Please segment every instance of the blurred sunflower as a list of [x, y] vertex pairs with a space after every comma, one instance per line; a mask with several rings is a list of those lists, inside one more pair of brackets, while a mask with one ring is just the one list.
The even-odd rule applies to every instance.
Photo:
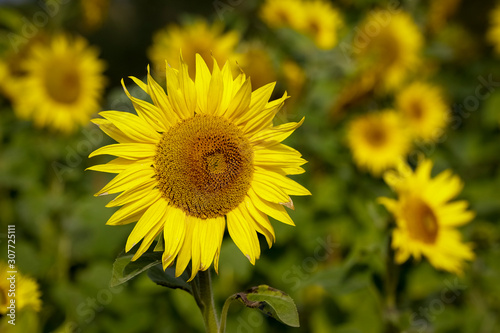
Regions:
[[490, 13], [490, 27], [487, 33], [487, 38], [489, 42], [493, 45], [496, 53], [500, 55], [500, 5], [497, 5]]
[[81, 0], [80, 5], [82, 10], [83, 22], [86, 28], [90, 30], [98, 29], [102, 25], [106, 18], [108, 14], [110, 5], [110, 0]]
[[182, 26], [174, 25], [170, 25], [159, 31], [154, 34], [152, 46], [148, 49], [148, 57], [153, 62], [154, 72], [158, 75], [164, 75], [164, 71], [165, 59], [172, 59], [170, 65], [177, 69], [180, 65], [178, 59], [179, 51], [181, 51], [189, 68], [191, 77], [194, 77], [195, 71], [195, 54], [200, 54], [209, 67], [213, 66], [212, 58], [220, 63], [224, 63], [229, 60], [237, 60], [235, 49], [239, 41], [240, 35], [235, 31], [223, 32], [223, 25], [215, 23], [210, 26], [204, 19], [199, 19]]
[[[15, 299], [16, 311], [21, 311], [27, 308], [31, 308], [36, 311], [40, 311], [41, 306], [40, 293], [38, 283], [33, 279], [18, 272], [15, 275], [16, 282]], [[9, 296], [10, 282], [8, 279], [11, 275], [7, 272], [10, 271], [7, 263], [0, 261], [0, 316], [4, 315], [8, 312], [9, 300], [13, 298]]]
[[339, 12], [332, 7], [331, 3], [321, 0], [304, 1], [302, 0], [267, 0], [262, 7], [260, 14], [262, 20], [269, 26], [275, 28], [279, 28], [283, 27], [290, 28], [310, 37], [314, 42], [318, 48], [327, 50], [332, 48], [338, 43], [337, 30], [343, 25]]
[[416, 138], [426, 141], [434, 140], [441, 135], [443, 130], [447, 123], [449, 118], [449, 109], [443, 98], [441, 90], [435, 86], [421, 82], [415, 82], [404, 88], [396, 97], [396, 108], [401, 113], [408, 128]]
[[273, 28], [280, 28], [284, 27], [298, 29], [296, 28], [302, 26], [302, 0], [266, 0], [262, 6], [260, 12], [260, 18], [269, 26]]
[[315, 0], [311, 1], [306, 1], [302, 2], [302, 20], [301, 25], [297, 29], [312, 38], [317, 47], [324, 50], [332, 49], [337, 44], [338, 40], [337, 31], [343, 24], [340, 14], [337, 10], [333, 8], [330, 2], [319, 0]]
[[104, 63], [98, 59], [97, 50], [88, 46], [86, 41], [80, 37], [71, 38], [64, 35], [58, 35], [47, 44], [37, 44], [32, 47], [31, 52], [23, 64], [25, 73], [14, 96], [14, 110], [21, 119], [32, 119], [36, 126], [42, 127], [47, 126], [68, 133], [74, 131], [77, 126], [87, 124], [91, 115], [99, 110], [99, 100], [103, 91], [105, 80], [103, 75]]
[[423, 38], [417, 26], [409, 15], [402, 11], [391, 13], [385, 10], [375, 10], [368, 14], [354, 39], [353, 47], [353, 51], [356, 55], [359, 62], [362, 75], [374, 75], [380, 84], [377, 89], [383, 91], [391, 91], [398, 87], [404, 80], [409, 72], [416, 69], [420, 62], [420, 53], [423, 43]]
[[129, 251], [142, 240], [133, 260], [139, 258], [162, 231], [164, 240], [163, 267], [171, 266], [176, 258], [176, 276], [182, 274], [191, 259], [193, 279], [199, 270], [207, 270], [213, 262], [217, 272], [221, 244], [226, 225], [232, 239], [253, 265], [260, 255], [260, 247], [257, 233], [263, 233], [270, 247], [276, 237], [267, 215], [287, 224], [294, 225], [283, 206], [294, 208], [289, 195], [309, 195], [310, 191], [285, 176], [305, 172], [300, 166], [306, 162], [297, 151], [280, 143], [303, 123], [288, 123], [274, 127], [271, 122], [287, 97], [286, 93], [279, 99], [269, 102], [275, 83], [269, 84], [252, 92], [250, 80], [242, 73], [234, 80], [227, 61], [221, 71], [214, 59], [212, 74], [200, 55], [196, 55], [196, 80], [189, 77], [187, 64], [181, 58], [179, 71], [166, 65], [167, 95], [148, 73], [147, 84], [133, 77], [134, 82], [151, 96], [153, 104], [134, 98], [125, 90], [135, 107], [138, 116], [126, 112], [108, 111], [100, 113], [104, 118], [92, 120], [106, 133], [120, 143], [102, 147], [89, 156], [107, 154], [119, 157], [107, 163], [89, 168], [96, 171], [118, 173], [116, 177], [95, 195], [122, 193], [107, 206], [123, 206], [108, 220], [107, 224], [120, 225], [138, 221], [128, 239], [125, 250]]
[[471, 260], [475, 258], [470, 244], [462, 244], [461, 235], [455, 228], [471, 221], [474, 217], [474, 213], [467, 210], [468, 204], [465, 200], [450, 202], [450, 200], [458, 195], [463, 187], [462, 181], [449, 170], [444, 171], [432, 179], [431, 172], [433, 165], [431, 160], [423, 160], [414, 172], [408, 165], [400, 164], [397, 171], [388, 171], [384, 177], [385, 181], [398, 195], [398, 200], [387, 198], [379, 198], [379, 202], [383, 204], [394, 216], [396, 220], [396, 227], [393, 232], [392, 239], [392, 246], [396, 251], [395, 261], [400, 265], [412, 256], [419, 260], [423, 254], [434, 267], [458, 274], [462, 273], [464, 260]]
[[392, 110], [386, 110], [378, 112], [364, 115], [355, 119], [349, 124], [347, 132], [347, 141], [352, 153], [354, 161], [360, 168], [369, 170], [373, 175], [378, 176], [386, 169], [396, 166], [399, 160], [407, 154], [410, 148], [410, 140], [406, 130], [404, 128], [399, 114]]
[[305, 84], [306, 80], [306, 75], [303, 69], [295, 62], [291, 60], [286, 60], [281, 63], [281, 72], [285, 82], [287, 88], [290, 93], [292, 102], [296, 101], [301, 94]]
[[431, 1], [429, 6], [428, 15], [428, 22], [427, 24], [432, 32], [437, 32], [443, 28], [446, 24], [448, 19], [456, 12], [462, 0], [442, 0], [440, 1]]
[[47, 43], [48, 37], [44, 31], [39, 31], [36, 35], [26, 41], [26, 43], [21, 43], [17, 45], [15, 50], [10, 44], [8, 47], [0, 43], [0, 48], [5, 48], [4, 52], [1, 53], [0, 60], [0, 93], [10, 100], [14, 98], [19, 88], [20, 79], [25, 75], [23, 67], [22, 69], [22, 64], [29, 55], [33, 46], [43, 43]]
[[252, 87], [257, 88], [261, 87], [270, 82], [276, 81], [277, 74], [271, 56], [265, 46], [261, 43], [257, 41], [244, 44], [241, 49], [241, 56], [238, 62], [245, 74], [251, 78], [252, 83]]

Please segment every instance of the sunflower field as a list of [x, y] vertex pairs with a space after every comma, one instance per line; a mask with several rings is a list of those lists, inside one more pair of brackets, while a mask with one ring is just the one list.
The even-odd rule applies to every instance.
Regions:
[[100, 333], [193, 332], [430, 333], [496, 333], [500, 327], [500, 1], [442, 0], [197, 0], [175, 1], [148, 0], [1, 0], [0, 5], [0, 333]]

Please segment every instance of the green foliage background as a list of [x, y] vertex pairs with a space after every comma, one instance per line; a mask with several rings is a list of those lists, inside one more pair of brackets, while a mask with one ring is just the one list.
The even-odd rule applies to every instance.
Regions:
[[[101, 50], [101, 56], [107, 63], [108, 88], [103, 109], [132, 111], [132, 107], [119, 85], [120, 79], [129, 75], [144, 76], [147, 63], [146, 52], [153, 32], [171, 22], [181, 22], [195, 16], [202, 16], [242, 31], [244, 38], [259, 38], [270, 48], [290, 53], [306, 70], [307, 82], [302, 99], [278, 114], [278, 122], [297, 121], [304, 115], [307, 121], [285, 143], [299, 150], [308, 161], [305, 174], [293, 177], [312, 192], [312, 197], [294, 197], [296, 210], [289, 212], [297, 227], [287, 226], [274, 221], [277, 243], [269, 250], [262, 239], [262, 257], [253, 267], [227, 236], [223, 243], [219, 272], [213, 279], [218, 308], [228, 296], [258, 284], [268, 284], [286, 292], [295, 300], [300, 314], [301, 328], [289, 328], [252, 310], [234, 304], [229, 311], [228, 332], [471, 332], [498, 332], [500, 307], [500, 172], [500, 83], [474, 112], [454, 113], [456, 123], [449, 127], [442, 143], [416, 147], [435, 162], [434, 173], [450, 168], [464, 180], [465, 187], [459, 198], [468, 200], [477, 217], [461, 230], [466, 240], [474, 243], [477, 257], [467, 268], [463, 277], [437, 271], [426, 262], [409, 261], [398, 268], [388, 265], [390, 216], [376, 201], [376, 197], [393, 195], [383, 181], [357, 170], [345, 143], [345, 122], [331, 118], [330, 110], [346, 80], [346, 55], [338, 47], [331, 51], [319, 51], [298, 35], [285, 31], [275, 35], [258, 18], [259, 1], [222, 1], [228, 10], [218, 13], [211, 1], [137, 1], [112, 1], [108, 18], [99, 30], [92, 32], [82, 30], [78, 19], [78, 5], [71, 2], [62, 14], [65, 29], [83, 34]], [[143, 274], [120, 287], [110, 288], [112, 262], [123, 248], [133, 225], [114, 227], [104, 225], [115, 209], [104, 207], [109, 198], [92, 196], [110, 179], [110, 175], [83, 171], [87, 167], [108, 160], [104, 158], [86, 159], [91, 150], [113, 142], [90, 124], [70, 137], [34, 128], [32, 123], [16, 120], [9, 101], [2, 99], [0, 105], [0, 257], [6, 256], [6, 225], [15, 224], [17, 261], [19, 270], [37, 279], [42, 293], [43, 306], [40, 313], [19, 314], [17, 329], [21, 332], [203, 332], [202, 318], [193, 299], [182, 290], [172, 290], [155, 285]], [[440, 33], [426, 36], [425, 56], [441, 65], [433, 79], [446, 89], [451, 106], [461, 104], [481, 83], [479, 77], [500, 81], [499, 59], [485, 41], [489, 13], [494, 1], [463, 1], [457, 13]], [[347, 25], [340, 35], [341, 42], [351, 42], [355, 26], [369, 9], [387, 4], [382, 0], [342, 0], [334, 3], [343, 13]], [[428, 1], [402, 1], [402, 6], [422, 25], [429, 6]], [[394, 269], [400, 270], [395, 309], [391, 307], [385, 290]], [[40, 7], [34, 2], [1, 4], [0, 10], [14, 9], [29, 17]], [[352, 112], [383, 108], [391, 102], [386, 100], [374, 99]], [[468, 39], [452, 37], [458, 26]], [[280, 85], [275, 94], [283, 93]]]

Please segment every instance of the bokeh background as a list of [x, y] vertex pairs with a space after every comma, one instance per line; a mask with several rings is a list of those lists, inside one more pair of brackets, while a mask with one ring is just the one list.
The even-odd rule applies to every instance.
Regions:
[[[113, 261], [122, 250], [133, 225], [111, 227], [104, 224], [116, 209], [104, 207], [110, 199], [92, 196], [113, 176], [84, 169], [107, 161], [106, 157], [87, 159], [92, 150], [113, 142], [88, 121], [102, 109], [135, 112], [120, 84], [122, 77], [134, 96], [144, 97], [127, 76], [146, 77], [148, 63], [154, 76], [161, 81], [161, 57], [175, 64], [180, 46], [186, 60], [198, 52], [208, 58], [211, 52], [220, 62], [228, 60], [251, 76], [254, 88], [277, 80], [274, 99], [286, 90], [292, 96], [277, 116], [276, 123], [306, 119], [303, 125], [286, 141], [308, 160], [305, 174], [292, 177], [312, 191], [312, 197], [294, 197], [295, 211], [289, 211], [297, 226], [293, 227], [273, 221], [277, 237], [275, 246], [268, 250], [262, 237], [262, 256], [253, 267], [229, 238], [223, 242], [218, 276], [214, 276], [215, 296], [219, 309], [227, 296], [262, 283], [283, 290], [295, 300], [300, 316], [301, 328], [288, 328], [271, 318], [237, 304], [230, 307], [227, 332], [500, 332], [500, 170], [500, 51], [499, 14], [495, 14], [496, 1], [449, 0], [443, 1], [404, 0], [398, 1], [353, 0], [325, 1], [310, 11], [316, 20], [307, 28], [297, 28], [285, 15], [298, 16], [305, 14], [286, 1], [264, 15], [265, 1], [247, 0], [194, 1], [80, 0], [0, 1], [0, 261], [7, 262], [7, 225], [16, 225], [16, 264], [19, 271], [39, 287], [28, 294], [39, 299], [18, 310], [16, 326], [7, 325], [8, 316], [0, 317], [1, 332], [203, 332], [203, 321], [194, 301], [186, 292], [156, 286], [144, 273], [122, 286], [110, 288]], [[440, 97], [429, 104], [444, 104], [447, 122], [435, 127], [439, 134], [427, 139], [409, 138], [413, 142], [403, 155], [412, 167], [424, 156], [434, 161], [433, 175], [449, 168], [465, 182], [459, 198], [467, 201], [477, 217], [459, 229], [464, 242], [472, 243], [475, 259], [466, 263], [462, 275], [436, 269], [425, 259], [397, 265], [391, 261], [390, 238], [395, 219], [376, 201], [380, 196], [396, 197], [380, 175], [355, 160], [348, 136], [351, 120], [386, 109], [396, 109], [398, 93], [417, 80], [439, 87]], [[61, 34], [70, 40], [87, 40], [85, 47], [94, 50], [87, 57], [104, 66], [79, 72], [83, 76], [93, 71], [97, 88], [86, 91], [92, 103], [86, 109], [75, 104], [62, 111], [82, 115], [77, 121], [71, 117], [59, 123], [50, 120], [53, 106], [43, 107], [48, 98], [39, 96], [29, 79], [35, 72], [34, 50], [50, 46]], [[388, 39], [370, 54], [368, 45], [403, 12], [412, 25], [395, 27], [401, 38]], [[367, 28], [373, 10], [383, 10], [389, 16]], [[44, 71], [54, 74], [67, 64], [55, 63]], [[417, 99], [425, 101], [431, 97], [423, 92]], [[67, 82], [59, 86], [59, 92], [72, 85]], [[68, 49], [77, 49], [76, 43], [68, 42]], [[23, 102], [36, 99], [29, 108]]]

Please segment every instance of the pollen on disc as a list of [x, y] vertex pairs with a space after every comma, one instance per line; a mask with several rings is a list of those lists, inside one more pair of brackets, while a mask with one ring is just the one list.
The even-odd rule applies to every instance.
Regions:
[[243, 200], [249, 188], [253, 173], [253, 152], [251, 144], [238, 127], [222, 117], [203, 115], [197, 115], [178, 124], [165, 132], [157, 147], [154, 166], [159, 188], [163, 195], [170, 203], [190, 215], [203, 219], [223, 216], [238, 206]]

